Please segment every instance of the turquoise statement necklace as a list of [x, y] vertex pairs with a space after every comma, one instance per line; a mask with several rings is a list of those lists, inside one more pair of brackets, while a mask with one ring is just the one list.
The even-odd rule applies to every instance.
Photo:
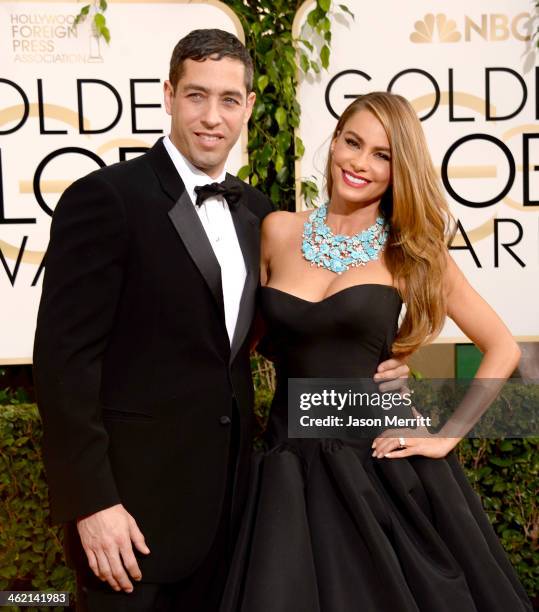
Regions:
[[313, 265], [325, 268], [340, 275], [350, 268], [365, 265], [370, 261], [376, 260], [382, 252], [388, 236], [389, 228], [382, 217], [377, 217], [376, 222], [370, 227], [352, 236], [347, 236], [342, 234], [334, 235], [326, 222], [327, 216], [327, 205], [323, 205], [311, 213], [308, 220], [304, 225], [302, 248], [303, 257]]

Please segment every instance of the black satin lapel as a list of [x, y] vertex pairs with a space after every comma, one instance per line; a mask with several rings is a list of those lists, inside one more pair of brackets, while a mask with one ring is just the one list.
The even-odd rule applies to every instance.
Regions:
[[172, 202], [177, 202], [185, 188], [177, 170], [165, 147], [161, 137], [148, 152], [150, 162], [157, 176], [162, 188], [172, 200]]
[[260, 253], [259, 220], [257, 216], [250, 212], [243, 202], [244, 194], [236, 209], [230, 210], [246, 267], [247, 274], [240, 303], [239, 312], [231, 347], [231, 361], [233, 360], [243, 343], [251, 325], [254, 314], [256, 289], [258, 285]]
[[195, 264], [205, 279], [211, 291], [224, 318], [224, 307], [220, 265], [214, 253], [203, 226], [185, 189], [168, 214], [173, 224]]

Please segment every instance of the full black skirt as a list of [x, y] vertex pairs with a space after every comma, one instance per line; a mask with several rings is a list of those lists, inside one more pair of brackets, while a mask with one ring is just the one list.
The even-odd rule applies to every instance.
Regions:
[[469, 484], [453, 451], [444, 460], [418, 456], [402, 459], [376, 459], [371, 456], [370, 440], [362, 440], [352, 445], [333, 440], [304, 440], [295, 444], [283, 443], [269, 451], [254, 455], [250, 496], [220, 612], [512, 612], [531, 611], [532, 607], [481, 505], [480, 500]]

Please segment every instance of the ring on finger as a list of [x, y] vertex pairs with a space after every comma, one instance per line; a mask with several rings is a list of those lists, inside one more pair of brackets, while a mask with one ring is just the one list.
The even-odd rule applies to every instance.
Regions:
[[404, 449], [402, 448], [406, 448], [406, 443], [405, 438], [401, 437], [398, 438], [399, 444], [399, 448]]

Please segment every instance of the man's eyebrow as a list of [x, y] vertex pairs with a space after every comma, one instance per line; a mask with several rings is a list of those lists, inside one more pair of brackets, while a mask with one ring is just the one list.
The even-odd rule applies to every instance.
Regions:
[[220, 95], [227, 96], [233, 96], [239, 98], [243, 98], [243, 95], [241, 91], [237, 90], [227, 90], [221, 93], [223, 94]]
[[182, 87], [186, 90], [193, 90], [200, 91], [206, 93], [210, 92], [209, 91], [206, 87], [203, 86], [195, 83], [187, 83]]
[[[207, 94], [211, 92], [209, 89], [201, 85], [194, 83], [188, 83], [184, 85], [184, 90], [200, 91]], [[241, 91], [233, 89], [227, 90], [219, 93], [219, 95], [224, 96], [233, 96], [242, 99], [243, 95]]]
[[[349, 133], [361, 143], [364, 144], [365, 141], [361, 138], [361, 136], [354, 131], [350, 129], [348, 129], [343, 133]], [[385, 151], [389, 152], [392, 150], [388, 147], [382, 146], [375, 146], [374, 148], [377, 150]]]

